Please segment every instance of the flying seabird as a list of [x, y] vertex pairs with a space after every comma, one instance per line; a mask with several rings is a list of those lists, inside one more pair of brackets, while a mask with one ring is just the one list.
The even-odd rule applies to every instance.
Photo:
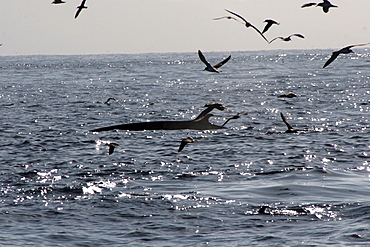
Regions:
[[209, 113], [214, 109], [218, 109], [218, 110], [222, 111], [226, 109], [229, 109], [222, 104], [223, 103], [211, 102], [211, 103], [207, 103], [204, 107], [208, 107], [206, 109], [199, 114], [199, 116], [197, 116], [195, 120], [201, 119]]
[[60, 0], [55, 0], [51, 3], [54, 4], [59, 4], [66, 3], [64, 1]]
[[298, 131], [293, 129], [293, 128], [287, 121], [284, 115], [282, 114], [284, 113], [280, 113], [280, 115], [283, 121], [286, 125], [288, 129], [288, 130], [285, 131], [285, 133], [298, 133]]
[[121, 145], [117, 143], [115, 143], [109, 142], [111, 143], [107, 143], [104, 145], [109, 146], [109, 155], [113, 154], [115, 147]]
[[265, 40], [265, 41], [269, 43], [269, 42], [260, 30], [253, 25], [241, 16], [233, 12], [226, 9], [224, 9], [228, 12], [238, 17], [243, 20], [245, 25], [247, 28], [250, 27], [251, 27], [257, 31]]
[[353, 47], [358, 46], [362, 46], [370, 44], [370, 43], [367, 43], [365, 44], [351, 45], [343, 48], [337, 51], [332, 52], [332, 54], [331, 56], [324, 65], [323, 68], [327, 67], [327, 66], [335, 60], [339, 55], [340, 54], [345, 54], [352, 53], [354, 52], [350, 49]]
[[285, 41], [287, 42], [292, 40], [291, 38], [292, 36], [296, 36], [303, 39], [305, 38], [303, 35], [299, 34], [291, 34], [293, 35], [289, 35], [288, 37], [277, 37], [271, 40], [269, 43], [271, 43], [275, 40], [278, 39], [282, 39], [280, 40]]
[[77, 11], [74, 18], [77, 18], [80, 13], [82, 10], [82, 9], [86, 9], [89, 7], [85, 6], [86, 0], [82, 0], [81, 4], [79, 4], [81, 5], [77, 7], [78, 10]]
[[240, 118], [240, 115], [247, 115], [247, 112], [241, 112], [239, 113], [238, 113], [235, 115], [227, 119], [222, 126], [223, 128], [230, 120], [234, 119], [236, 119]]
[[206, 66], [206, 68], [204, 70], [211, 72], [221, 73], [219, 72], [222, 72], [217, 69], [221, 67], [221, 66], [228, 62], [231, 57], [231, 55], [225, 59], [221, 62], [213, 66], [206, 60], [204, 56], [200, 50], [198, 50], [198, 54], [200, 59]]
[[110, 100], [117, 101], [114, 97], [110, 97], [103, 103], [109, 105], [109, 102]]
[[229, 19], [231, 19], [236, 21], [240, 23], [244, 23], [242, 22], [236, 18], [231, 16], [222, 16], [224, 17], [213, 18], [213, 20]]
[[267, 20], [263, 21], [267, 23], [264, 28], [262, 32], [262, 34], [266, 32], [273, 24], [279, 25], [281, 24], [275, 21], [270, 19], [265, 19]]
[[332, 7], [333, 7], [337, 8], [338, 6], [333, 5], [327, 0], [325, 0], [321, 3], [319, 3], [315, 6], [319, 6], [323, 8], [323, 12], [326, 13], [330, 12], [329, 11], [329, 8]]
[[279, 98], [290, 98], [297, 97], [297, 95], [292, 92], [290, 92], [277, 96]]
[[179, 147], [178, 152], [182, 151], [186, 144], [191, 143], [197, 143], [198, 141], [189, 136], [187, 138], [182, 140]]
[[327, 0], [323, 0], [323, 2], [319, 3], [312, 3], [314, 2], [304, 4], [300, 7], [302, 8], [309, 7], [316, 5], [316, 7], [318, 6], [323, 8], [323, 12], [326, 13], [330, 12], [329, 11], [329, 8], [332, 7], [339, 7], [334, 5], [333, 5]]

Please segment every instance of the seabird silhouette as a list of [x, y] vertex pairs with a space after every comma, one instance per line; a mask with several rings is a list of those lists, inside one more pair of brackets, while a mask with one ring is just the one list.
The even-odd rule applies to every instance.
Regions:
[[109, 105], [109, 102], [110, 100], [117, 101], [114, 97], [110, 97], [103, 103]]
[[248, 27], [252, 27], [254, 29], [263, 37], [265, 41], [269, 43], [269, 42], [260, 30], [253, 25], [244, 18], [238, 14], [235, 13], [226, 9], [224, 9], [228, 12], [238, 17], [242, 20], [244, 21], [244, 25], [248, 28]]
[[80, 13], [82, 10], [82, 9], [86, 9], [89, 7], [85, 6], [86, 0], [82, 0], [81, 4], [79, 4], [81, 5], [77, 7], [78, 10], [77, 11], [74, 18], [77, 18]]
[[277, 96], [279, 98], [291, 98], [296, 97], [298, 96], [293, 93], [293, 92], [290, 92]]
[[333, 7], [339, 7], [334, 5], [333, 5], [327, 0], [323, 0], [323, 2], [319, 3], [312, 3], [314, 2], [304, 4], [300, 7], [302, 8], [309, 7], [316, 5], [317, 8], [318, 6], [323, 8], [323, 12], [326, 13], [328, 13], [330, 8]]
[[288, 130], [285, 131], [285, 133], [298, 133], [298, 131], [293, 128], [287, 121], [284, 115], [282, 114], [284, 113], [280, 113], [280, 115], [283, 121], [286, 125], [288, 129]]
[[274, 24], [279, 25], [281, 24], [275, 21], [270, 19], [267, 19], [263, 22], [266, 22], [266, 24], [262, 32], [262, 34], [269, 30], [269, 28]]
[[337, 8], [339, 6], [332, 5], [328, 0], [324, 0], [322, 3], [319, 3], [315, 6], [319, 6], [323, 8], [323, 12], [326, 13], [330, 12], [329, 11], [329, 8], [333, 7]]
[[230, 120], [234, 119], [236, 119], [240, 118], [240, 115], [247, 115], [247, 112], [241, 112], [239, 113], [238, 113], [235, 115], [227, 119], [222, 126], [223, 128]]
[[198, 141], [189, 136], [187, 138], [182, 140], [179, 147], [178, 152], [182, 151], [186, 144], [191, 143], [197, 143]]
[[269, 43], [271, 43], [277, 39], [282, 39], [280, 40], [285, 41], [287, 42], [292, 40], [291, 37], [294, 36], [304, 39], [305, 37], [303, 35], [299, 34], [291, 34], [293, 35], [289, 35], [288, 37], [277, 37], [271, 40]]
[[221, 66], [228, 62], [231, 57], [231, 55], [225, 59], [221, 62], [213, 66], [206, 60], [203, 54], [200, 50], [198, 50], [198, 54], [200, 59], [206, 66], [206, 68], [204, 70], [211, 72], [221, 73], [219, 72], [222, 72], [217, 69], [221, 67]]
[[223, 105], [223, 104], [215, 102], [210, 102], [212, 103], [208, 103], [203, 107], [207, 107], [206, 109], [199, 114], [199, 116], [197, 116], [195, 120], [203, 118], [203, 117], [209, 113], [214, 109], [218, 109], [218, 110], [222, 111], [226, 109], [229, 109]]
[[110, 142], [112, 143], [107, 143], [104, 145], [109, 146], [109, 155], [113, 154], [115, 147], [121, 145], [117, 143], [114, 143]]
[[243, 24], [243, 22], [242, 22], [238, 19], [234, 17], [230, 16], [222, 16], [224, 17], [213, 18], [213, 20], [229, 19], [231, 19]]
[[326, 67], [336, 59], [339, 55], [339, 54], [343, 54], [354, 53], [351, 49], [352, 47], [361, 46], [367, 45], [370, 44], [370, 43], [367, 43], [365, 44], [351, 45], [343, 48], [337, 51], [332, 52], [332, 53], [331, 57], [327, 60], [323, 67], [324, 68]]
[[64, 1], [60, 0], [55, 0], [51, 3], [54, 4], [59, 4], [66, 3]]

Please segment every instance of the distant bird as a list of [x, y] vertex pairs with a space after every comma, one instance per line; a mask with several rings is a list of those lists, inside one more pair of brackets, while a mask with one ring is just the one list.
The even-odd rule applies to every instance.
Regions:
[[189, 136], [187, 138], [182, 140], [179, 147], [178, 152], [182, 151], [186, 144], [191, 143], [197, 143], [198, 141]]
[[230, 16], [222, 16], [224, 17], [213, 18], [213, 20], [229, 19], [231, 19], [243, 24], [243, 22], [242, 22], [238, 19], [234, 17]]
[[55, 0], [51, 3], [54, 4], [59, 4], [66, 3], [64, 1], [60, 0]]
[[288, 129], [289, 130], [284, 131], [287, 133], [298, 133], [298, 131], [293, 128], [287, 121], [284, 115], [282, 114], [284, 113], [280, 113], [280, 115], [283, 121], [286, 125]]
[[229, 121], [233, 119], [237, 119], [240, 118], [240, 115], [247, 115], [247, 112], [240, 112], [242, 113], [237, 113], [237, 114], [227, 119], [221, 127], [224, 127]]
[[228, 12], [238, 17], [242, 20], [244, 21], [244, 25], [248, 28], [248, 27], [252, 27], [254, 29], [263, 37], [265, 41], [269, 43], [269, 42], [260, 30], [253, 25], [241, 16], [240, 15], [226, 9], [224, 9]]
[[322, 3], [319, 3], [315, 6], [319, 6], [323, 8], [323, 12], [326, 13], [330, 12], [329, 11], [329, 8], [333, 7], [337, 8], [339, 6], [332, 5], [328, 0], [324, 0]]
[[109, 142], [111, 143], [107, 143], [104, 145], [109, 146], [109, 155], [113, 154], [115, 147], [121, 145], [117, 143], [115, 143]]
[[114, 97], [110, 97], [103, 103], [109, 105], [109, 102], [110, 100], [117, 101]]
[[222, 104], [223, 103], [212, 102], [211, 103], [207, 103], [204, 107], [208, 107], [198, 115], [195, 119], [196, 120], [202, 119], [204, 117], [214, 109], [218, 109], [218, 110], [222, 111], [226, 109], [229, 109]]
[[270, 19], [267, 19], [263, 22], [266, 22], [266, 24], [262, 32], [262, 34], [269, 30], [269, 28], [274, 24], [279, 25], [281, 24], [275, 21]]
[[273, 39], [270, 41], [268, 42], [271, 43], [277, 39], [282, 39], [280, 40], [285, 41], [287, 42], [292, 40], [291, 37], [294, 36], [304, 39], [305, 37], [303, 35], [299, 34], [293, 34], [291, 35], [287, 36], [289, 37], [277, 37]]
[[316, 5], [316, 7], [318, 6], [323, 8], [323, 12], [326, 13], [328, 13], [330, 8], [333, 7], [339, 7], [334, 5], [333, 5], [327, 0], [323, 0], [323, 2], [319, 3], [312, 3], [314, 2], [304, 4], [300, 7], [302, 8], [309, 7]]
[[343, 48], [337, 51], [332, 52], [332, 54], [331, 56], [324, 65], [323, 68], [327, 67], [327, 66], [335, 60], [339, 55], [340, 54], [346, 54], [353, 53], [353, 51], [351, 49], [352, 47], [361, 46], [367, 45], [370, 44], [370, 43], [367, 43], [365, 44], [351, 45]]
[[298, 96], [293, 93], [293, 92], [290, 92], [277, 96], [279, 98], [291, 98], [296, 97]]
[[74, 18], [77, 18], [80, 13], [82, 10], [82, 9], [86, 9], [89, 7], [85, 6], [86, 0], [83, 0], [80, 5], [80, 6], [77, 7], [78, 10], [77, 11]]
[[200, 59], [206, 66], [206, 68], [204, 70], [211, 72], [221, 73], [219, 72], [222, 72], [217, 69], [221, 67], [221, 66], [228, 62], [231, 57], [231, 55], [225, 59], [221, 62], [213, 66], [207, 61], [203, 54], [200, 50], [198, 50], [198, 54]]

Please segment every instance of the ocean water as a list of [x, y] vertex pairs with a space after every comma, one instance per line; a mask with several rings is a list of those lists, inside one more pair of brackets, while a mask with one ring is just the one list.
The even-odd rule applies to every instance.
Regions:
[[[238, 52], [203, 52], [210, 63], [216, 64], [231, 53], [232, 59], [220, 69], [224, 72], [219, 74], [203, 71], [204, 66], [195, 53], [135, 54], [64, 56], [3, 56], [0, 62], [0, 111], [1, 117], [0, 140], [0, 246], [370, 246], [370, 240], [370, 49], [356, 49], [355, 54], [341, 55], [328, 68], [322, 69], [332, 50], [289, 50]], [[116, 130], [96, 133], [88, 130], [124, 123], [167, 120], [187, 120], [195, 118], [209, 102], [221, 102], [229, 109], [222, 111], [214, 110], [210, 122], [220, 125], [229, 117], [246, 110], [248, 114], [232, 120], [222, 130], [174, 130], [136, 131]], [[304, 131], [297, 133], [284, 133], [287, 128], [280, 118], [280, 112], [284, 114], [293, 127]], [[179, 141], [191, 135], [199, 143], [191, 143], [178, 153]], [[292, 91], [299, 97], [280, 99], [276, 96]], [[113, 154], [108, 155], [108, 142], [119, 143]], [[117, 99], [104, 105], [109, 96]]]

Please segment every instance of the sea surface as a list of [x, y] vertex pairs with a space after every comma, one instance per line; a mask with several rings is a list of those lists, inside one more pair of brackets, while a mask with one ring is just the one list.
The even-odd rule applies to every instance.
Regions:
[[[223, 72], [218, 74], [205, 71], [196, 51], [192, 53], [135, 54], [54, 56], [2, 56], [0, 63], [0, 246], [370, 246], [370, 49], [356, 49], [355, 54], [341, 55], [327, 68], [321, 68], [331, 54], [332, 50], [289, 50], [226, 52], [203, 52], [209, 62], [214, 65], [231, 54], [231, 60], [221, 68]], [[175, 130], [137, 131], [115, 130], [97, 133], [89, 131], [97, 128], [133, 122], [194, 119], [209, 102], [219, 102], [229, 108], [223, 111], [215, 109], [209, 121], [220, 126], [229, 118], [240, 112], [248, 113], [227, 123], [227, 129], [213, 130]], [[279, 114], [283, 113], [294, 129], [303, 130], [297, 133], [284, 133], [287, 129]], [[191, 135], [199, 143], [189, 143], [180, 153], [178, 150], [181, 140]], [[292, 91], [297, 97], [284, 99], [276, 96]], [[111, 142], [119, 144], [110, 156], [107, 144]], [[108, 104], [103, 104], [109, 97], [115, 97]]]

